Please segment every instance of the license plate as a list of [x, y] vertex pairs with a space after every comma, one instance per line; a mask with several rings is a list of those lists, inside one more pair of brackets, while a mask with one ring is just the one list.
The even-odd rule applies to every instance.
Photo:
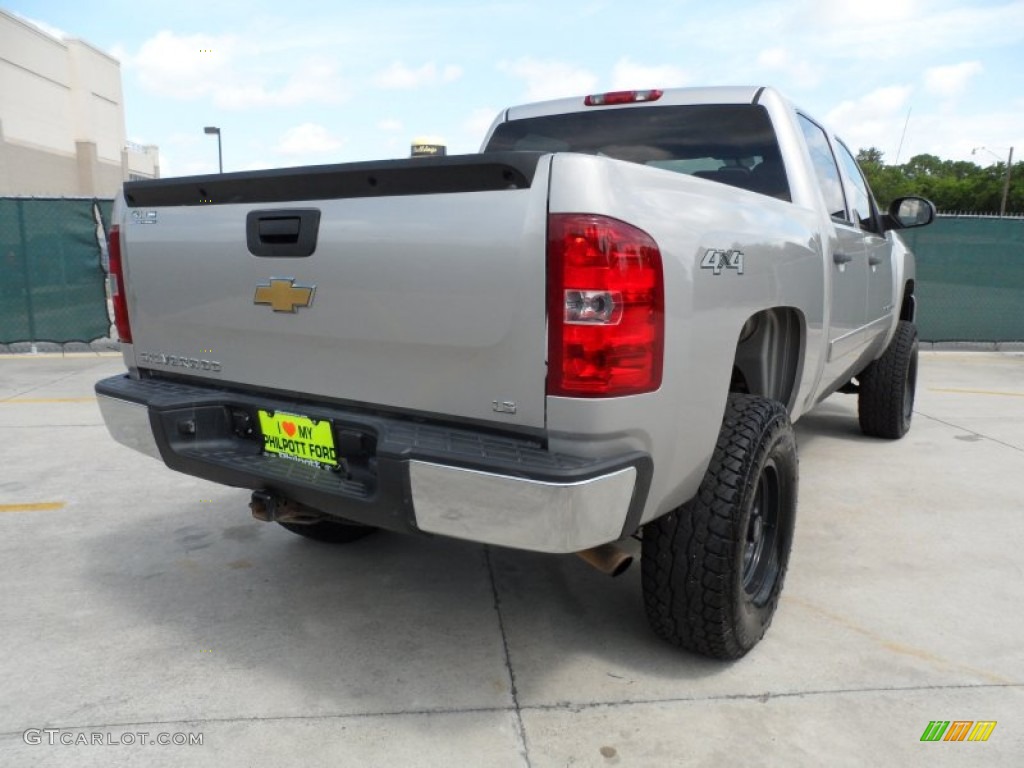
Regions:
[[326, 419], [318, 421], [299, 415], [280, 411], [274, 412], [259, 410], [258, 413], [264, 441], [265, 452], [316, 466], [332, 468], [338, 466], [331, 425]]

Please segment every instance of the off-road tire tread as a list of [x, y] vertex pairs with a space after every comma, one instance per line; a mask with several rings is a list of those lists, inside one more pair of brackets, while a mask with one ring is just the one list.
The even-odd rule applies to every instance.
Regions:
[[898, 439], [903, 437], [909, 429], [909, 422], [903, 422], [904, 390], [907, 385], [907, 372], [917, 348], [917, 332], [914, 324], [907, 321], [899, 321], [895, 335], [883, 355], [872, 363], [857, 377], [859, 382], [858, 401], [858, 417], [862, 433], [869, 436], [887, 439]]
[[750, 474], [776, 440], [790, 441], [783, 449], [792, 451], [794, 498], [796, 493], [796, 448], [787, 411], [782, 404], [764, 397], [734, 394], [729, 397], [724, 420], [708, 469], [696, 497], [672, 512], [644, 526], [642, 541], [642, 580], [646, 614], [654, 632], [667, 641], [688, 650], [719, 659], [739, 659], [761, 639], [770, 624], [776, 608], [788, 564], [788, 548], [781, 554], [778, 582], [764, 609], [766, 617], [755, 636], [740, 636], [734, 588], [737, 579], [736, 538], [745, 535], [737, 509], [744, 492], [744, 484], [758, 482]]

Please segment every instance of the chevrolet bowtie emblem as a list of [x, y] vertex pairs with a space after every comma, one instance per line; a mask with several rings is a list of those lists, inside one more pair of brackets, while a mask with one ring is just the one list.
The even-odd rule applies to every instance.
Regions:
[[254, 304], [271, 306], [275, 312], [284, 312], [295, 313], [298, 307], [309, 307], [312, 303], [315, 291], [315, 286], [296, 286], [294, 278], [271, 278], [269, 284], [257, 286], [254, 298]]

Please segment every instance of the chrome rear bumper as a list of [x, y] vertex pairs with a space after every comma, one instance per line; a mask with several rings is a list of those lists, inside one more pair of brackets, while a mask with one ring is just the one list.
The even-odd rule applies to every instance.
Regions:
[[[649, 457], [639, 453], [598, 460], [550, 454], [536, 441], [473, 432], [467, 429], [407, 422], [390, 417], [357, 413], [338, 407], [284, 402], [269, 398], [190, 385], [116, 377], [96, 384], [100, 409], [110, 434], [118, 443], [165, 462], [170, 468], [227, 485], [269, 491], [339, 518], [402, 532], [421, 532], [539, 552], [570, 553], [615, 541], [636, 531], [652, 471]], [[243, 438], [232, 432], [228, 410], [268, 407], [330, 419], [337, 429], [364, 430], [375, 446], [372, 462], [367, 462], [361, 477], [347, 476], [263, 453], [260, 435]]]
[[109, 432], [116, 441], [130, 448], [157, 459], [162, 459], [160, 452], [155, 439], [149, 417], [148, 406], [104, 395], [98, 393], [97, 398], [101, 414]]
[[573, 552], [617, 540], [621, 535], [636, 483], [637, 469], [630, 467], [579, 482], [560, 484], [499, 475], [460, 468], [413, 461], [410, 465], [410, 478], [417, 526], [422, 530], [456, 538], [542, 552], [560, 553]]

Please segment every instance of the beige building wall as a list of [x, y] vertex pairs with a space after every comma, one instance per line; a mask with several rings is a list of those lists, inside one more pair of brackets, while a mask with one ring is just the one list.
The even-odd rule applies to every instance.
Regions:
[[154, 146], [139, 146], [126, 142], [120, 62], [84, 41], [75, 39], [59, 40], [0, 9], [0, 195], [73, 196], [113, 197], [124, 180], [159, 177], [158, 149]]

